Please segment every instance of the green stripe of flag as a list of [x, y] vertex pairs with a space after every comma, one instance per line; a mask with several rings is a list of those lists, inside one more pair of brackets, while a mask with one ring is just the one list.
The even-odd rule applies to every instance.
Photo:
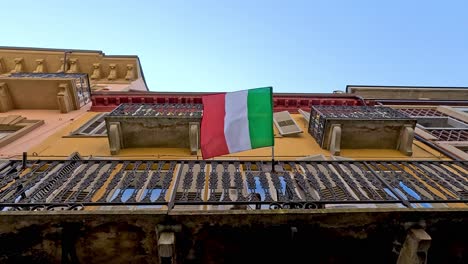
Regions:
[[273, 118], [272, 97], [272, 87], [263, 87], [265, 88], [250, 89], [248, 92], [247, 104], [248, 110], [249, 130], [251, 143], [252, 148], [256, 148], [270, 146], [274, 146]]

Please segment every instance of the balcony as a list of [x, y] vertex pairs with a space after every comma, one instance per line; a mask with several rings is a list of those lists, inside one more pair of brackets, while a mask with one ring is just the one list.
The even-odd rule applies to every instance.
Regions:
[[171, 148], [189, 148], [192, 154], [196, 154], [199, 147], [199, 129], [203, 108], [201, 104], [122, 104], [105, 117], [111, 154], [116, 155], [124, 148], [162, 147]]
[[13, 109], [56, 109], [64, 113], [79, 109], [86, 104], [90, 102], [90, 88], [87, 74], [69, 73], [13, 73], [6, 76], [0, 76], [0, 112], [6, 112]]
[[[32, 160], [23, 165], [21, 161], [10, 160], [0, 164], [0, 201], [2, 257], [13, 263], [45, 262], [108, 263], [115, 261], [116, 251], [123, 262], [173, 263], [221, 263], [227, 259], [241, 262], [247, 259], [257, 263], [270, 262], [299, 263], [312, 255], [321, 263], [396, 263], [398, 259], [412, 254], [428, 256], [433, 263], [457, 263], [468, 243], [465, 233], [466, 216], [468, 161], [280, 161], [272, 173], [271, 162], [228, 161], [200, 161], [150, 160], [144, 161], [90, 160]], [[415, 248], [404, 245], [414, 240], [416, 234], [424, 234], [423, 239], [413, 242]], [[295, 254], [272, 254], [283, 251]], [[418, 246], [431, 244], [430, 249]]]
[[406, 155], [412, 155], [412, 143], [417, 119], [411, 118], [400, 112], [390, 108], [386, 107], [352, 106], [312, 106], [309, 124], [309, 132], [321, 147], [329, 150], [334, 155], [339, 155], [341, 148], [350, 149], [397, 149]]
[[468, 161], [279, 161], [272, 173], [272, 162], [228, 161], [164, 161], [158, 160], [140, 161], [92, 160], [38, 160], [27, 163], [27, 168], [23, 170], [21, 161], [10, 161], [0, 165], [0, 205], [4, 210], [86, 210], [94, 207], [119, 209], [200, 210], [214, 210], [237, 209], [251, 210], [266, 209], [311, 209], [341, 207], [358, 208], [374, 208], [386, 204], [385, 207], [429, 208], [444, 207], [451, 203], [468, 203]]

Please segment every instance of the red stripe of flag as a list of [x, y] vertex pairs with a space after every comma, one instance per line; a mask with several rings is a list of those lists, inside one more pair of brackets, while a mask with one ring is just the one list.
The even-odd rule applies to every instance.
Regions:
[[221, 94], [202, 96], [203, 106], [203, 115], [201, 123], [201, 148], [203, 159], [207, 159], [213, 157], [228, 154], [229, 152], [225, 137], [224, 130], [225, 106], [225, 93]]

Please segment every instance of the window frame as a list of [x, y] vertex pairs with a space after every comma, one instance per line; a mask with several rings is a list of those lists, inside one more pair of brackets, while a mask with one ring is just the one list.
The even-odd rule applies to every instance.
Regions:
[[[94, 134], [98, 131], [104, 127], [106, 127], [105, 117], [110, 113], [106, 112], [104, 113], [100, 113], [96, 115], [81, 126], [77, 129], [73, 131], [67, 136], [65, 137], [107, 137], [107, 127], [104, 134]], [[82, 132], [84, 131], [100, 120], [102, 117], [102, 120], [100, 124], [99, 124], [93, 129], [90, 132], [86, 133]]]
[[9, 119], [13, 123], [4, 124], [0, 123], [0, 131], [10, 131], [12, 132], [0, 138], [0, 148], [2, 148], [26, 135], [45, 123], [44, 120], [32, 120], [25, 118], [27, 117], [10, 115], [8, 116], [4, 116], [0, 117], [1, 118]]

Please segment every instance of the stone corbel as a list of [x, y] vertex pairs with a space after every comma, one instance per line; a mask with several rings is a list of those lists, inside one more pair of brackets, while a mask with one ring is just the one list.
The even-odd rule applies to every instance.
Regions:
[[400, 252], [397, 262], [397, 264], [411, 264], [415, 263], [422, 264], [427, 264], [428, 251], [430, 247], [432, 238], [422, 229], [418, 228], [414, 228], [409, 230]]
[[176, 248], [176, 233], [180, 233], [182, 229], [180, 225], [157, 225], [156, 230], [157, 239], [158, 253], [160, 259], [160, 263], [177, 263], [176, 257], [177, 255]]
[[111, 155], [115, 155], [119, 154], [120, 150], [123, 146], [121, 128], [120, 122], [110, 122], [109, 125], [108, 137]]
[[44, 59], [36, 59], [35, 61], [37, 65], [35, 71], [34, 69], [33, 73], [42, 73], [46, 72], [46, 68], [44, 63]]
[[70, 58], [69, 61], [70, 66], [68, 71], [66, 72], [69, 73], [77, 73], [79, 72], [78, 59], [76, 58]]
[[413, 125], [403, 125], [405, 126], [401, 129], [400, 136], [398, 142], [398, 150], [404, 154], [408, 156], [411, 156], [413, 152], [412, 153], [412, 148], [414, 136], [414, 130], [412, 126]]
[[115, 64], [109, 64], [109, 74], [107, 78], [109, 80], [113, 80], [117, 79], [117, 65]]
[[189, 142], [191, 155], [195, 155], [198, 153], [199, 145], [199, 134], [200, 124], [197, 122], [190, 122], [189, 125]]
[[339, 124], [335, 124], [331, 125], [329, 140], [328, 144], [328, 148], [332, 155], [340, 155], [341, 137], [341, 125]]
[[91, 77], [89, 77], [93, 80], [96, 80], [101, 79], [101, 72], [100, 65], [101, 67], [100, 63], [93, 63], [93, 71]]
[[134, 65], [132, 64], [127, 64], [126, 66], [127, 70], [125, 78], [126, 80], [131, 81], [135, 80], [135, 76]]
[[167, 259], [167, 263], [175, 263], [175, 258], [176, 254], [175, 249], [176, 249], [175, 244], [175, 233], [173, 232], [163, 232], [159, 235], [158, 242], [158, 252], [161, 259], [160, 263], [164, 263], [163, 259]]
[[12, 69], [11, 73], [18, 73], [23, 72], [23, 63], [24, 59], [22, 58], [15, 58], [14, 60], [15, 66], [13, 70]]
[[57, 100], [59, 108], [62, 114], [63, 113], [67, 113], [71, 111], [72, 109], [70, 101], [70, 97], [68, 89], [68, 84], [64, 83], [60, 83], [62, 84], [59, 84], [59, 87], [57, 95]]
[[[61, 64], [61, 65], [57, 72], [58, 73], [66, 72], [68, 69], [68, 63], [65, 63], [65, 62], [64, 58], [60, 58]], [[65, 68], [64, 70], [64, 66], [65, 64]]]
[[9, 91], [8, 87], [6, 83], [2, 82], [1, 84], [0, 82], [0, 112], [6, 112], [12, 109], [13, 109], [13, 102], [11, 97]]

